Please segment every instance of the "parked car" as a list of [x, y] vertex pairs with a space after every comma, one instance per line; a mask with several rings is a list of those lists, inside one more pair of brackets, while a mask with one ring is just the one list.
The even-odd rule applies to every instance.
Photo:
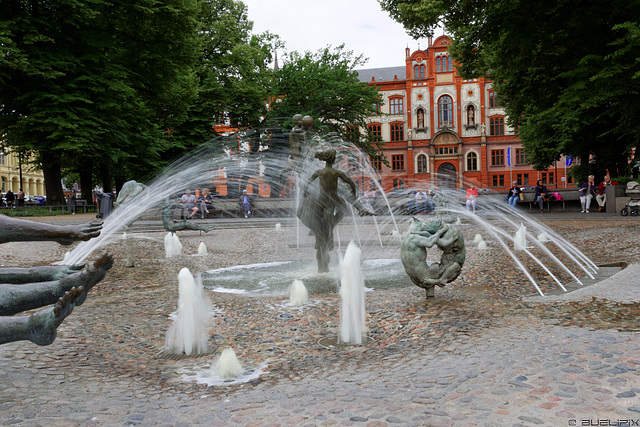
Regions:
[[31, 196], [33, 200], [37, 202], [37, 204], [43, 205], [46, 204], [46, 197], [44, 196]]

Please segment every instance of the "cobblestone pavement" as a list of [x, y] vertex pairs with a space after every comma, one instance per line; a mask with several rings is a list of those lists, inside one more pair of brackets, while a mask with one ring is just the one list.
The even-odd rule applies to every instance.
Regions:
[[[312, 303], [300, 309], [285, 306], [286, 296], [257, 297], [211, 292], [215, 314], [210, 333], [209, 355], [175, 360], [163, 356], [164, 337], [178, 300], [177, 273], [184, 266], [194, 272], [252, 262], [313, 259], [313, 249], [307, 245], [295, 250], [295, 227], [247, 229], [240, 220], [234, 228], [217, 229], [207, 234], [179, 231], [185, 256], [164, 260], [163, 233], [146, 233], [136, 240], [136, 268], [125, 268], [123, 245], [117, 241], [89, 256], [93, 260], [106, 251], [115, 254], [117, 264], [61, 326], [55, 343], [43, 348], [24, 341], [0, 346], [0, 425], [47, 426], [189, 425], [304, 426], [346, 425], [379, 426], [503, 426], [640, 425], [640, 307], [639, 220], [608, 220], [607, 216], [549, 215], [542, 220], [600, 264], [623, 262], [629, 267], [611, 278], [563, 296], [539, 297], [511, 260], [487, 240], [490, 250], [477, 250], [472, 242], [476, 229], [463, 224], [468, 250], [464, 272], [456, 282], [436, 291], [436, 299], [425, 300], [424, 291], [408, 283], [396, 289], [367, 292], [366, 305], [369, 341], [363, 346], [325, 347], [320, 339], [338, 335], [340, 298], [335, 294], [311, 295]], [[232, 346], [245, 367], [266, 366], [264, 375], [241, 384], [208, 387], [185, 378], [184, 374], [208, 368], [222, 347]], [[47, 242], [43, 243], [11, 243], [0, 246], [0, 265], [40, 265], [63, 259], [66, 248]], [[391, 245], [373, 256], [397, 256], [398, 246]], [[202, 240], [210, 250], [207, 256], [193, 256]], [[540, 280], [545, 293], [555, 285]]]

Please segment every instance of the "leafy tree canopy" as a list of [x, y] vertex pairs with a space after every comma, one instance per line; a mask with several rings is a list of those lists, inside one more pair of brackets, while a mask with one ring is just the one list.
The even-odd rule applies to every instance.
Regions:
[[[309, 115], [329, 131], [335, 132], [345, 140], [350, 140], [374, 158], [381, 158], [377, 148], [381, 143], [374, 144], [368, 132], [366, 117], [376, 112], [375, 105], [380, 103], [378, 88], [359, 81], [358, 74], [353, 70], [366, 63], [362, 55], [354, 56], [353, 52], [344, 50], [344, 44], [333, 49], [329, 46], [314, 53], [308, 51], [303, 53], [294, 51], [285, 57], [284, 65], [275, 73], [275, 80], [272, 95], [273, 100], [267, 121], [279, 118], [291, 118], [296, 114]], [[353, 132], [357, 128], [361, 132]]]
[[584, 165], [591, 156], [596, 162], [586, 170], [600, 175], [607, 168], [613, 174], [623, 175], [628, 167], [627, 160], [629, 149], [637, 146], [640, 130], [640, 27], [640, 3], [620, 0], [594, 0], [586, 3], [573, 0], [542, 0], [538, 1], [510, 0], [495, 1], [477, 0], [379, 0], [380, 4], [415, 37], [432, 35], [436, 26], [441, 25], [453, 36], [450, 52], [457, 62], [458, 71], [467, 78], [490, 76], [512, 124], [517, 127], [529, 160], [539, 169], [544, 169], [563, 154], [581, 158]]
[[200, 17], [200, 34], [202, 38], [202, 53], [195, 69], [199, 82], [198, 96], [189, 109], [187, 121], [174, 128], [173, 135], [174, 140], [181, 140], [188, 148], [197, 145], [213, 136], [212, 124], [221, 124], [228, 120], [230, 126], [238, 128], [250, 127], [259, 124], [266, 114], [266, 101], [269, 95], [273, 78], [273, 71], [269, 66], [272, 59], [272, 49], [281, 45], [278, 37], [267, 32], [262, 34], [252, 34], [253, 24], [247, 17], [247, 8], [241, 1], [231, 0], [210, 0], [202, 3]]

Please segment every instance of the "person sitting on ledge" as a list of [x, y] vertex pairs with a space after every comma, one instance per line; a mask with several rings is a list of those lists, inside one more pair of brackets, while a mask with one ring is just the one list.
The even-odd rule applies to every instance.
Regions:
[[606, 201], [606, 187], [613, 185], [618, 185], [618, 182], [612, 180], [608, 174], [604, 176], [604, 180], [599, 184], [597, 191], [596, 200], [599, 206], [599, 211], [603, 211], [605, 209]]
[[513, 181], [510, 189], [507, 196], [507, 199], [511, 209], [515, 209], [517, 203], [520, 199], [520, 195], [521, 191], [517, 184], [517, 181]]
[[546, 197], [548, 192], [547, 187], [543, 185], [542, 180], [538, 180], [536, 183], [534, 198], [533, 204], [539, 204], [540, 209], [540, 213], [544, 213], [544, 200]]
[[582, 213], [589, 213], [589, 210], [592, 198], [596, 195], [596, 189], [594, 179], [594, 175], [588, 175], [588, 181], [583, 183], [580, 188], [580, 199], [582, 207]]
[[210, 213], [209, 209], [214, 209], [212, 196], [210, 193], [208, 188], [202, 188], [201, 195], [199, 199], [201, 218], [204, 219], [206, 214]]
[[188, 214], [188, 218], [193, 218], [197, 214], [199, 210], [196, 206], [197, 199], [193, 194], [192, 196], [190, 189], [186, 189], [185, 194], [181, 198], [180, 202], [186, 209]]

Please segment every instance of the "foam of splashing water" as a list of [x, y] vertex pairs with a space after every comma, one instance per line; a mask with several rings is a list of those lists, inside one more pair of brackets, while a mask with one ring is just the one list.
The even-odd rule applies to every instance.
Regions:
[[290, 289], [290, 303], [295, 306], [300, 306], [304, 305], [308, 303], [309, 299], [308, 291], [304, 284], [301, 280], [295, 279], [292, 283]]
[[171, 258], [180, 255], [182, 252], [182, 245], [178, 237], [175, 233], [168, 232], [165, 237], [164, 241], [165, 247], [165, 254], [166, 258]]
[[341, 267], [341, 285], [340, 289], [341, 303], [341, 317], [340, 338], [341, 342], [358, 345], [363, 343], [363, 338], [365, 330], [365, 318], [364, 277], [362, 273], [361, 262], [361, 249], [352, 241], [347, 248]]
[[201, 242], [198, 248], [198, 255], [201, 256], [206, 256], [208, 253], [207, 248], [204, 242]]
[[178, 313], [166, 336], [165, 345], [166, 350], [179, 354], [183, 353], [189, 356], [193, 352], [201, 353], [205, 352], [207, 348], [211, 303], [205, 294], [200, 280], [196, 281], [189, 269], [183, 268], [178, 274], [179, 292]]

